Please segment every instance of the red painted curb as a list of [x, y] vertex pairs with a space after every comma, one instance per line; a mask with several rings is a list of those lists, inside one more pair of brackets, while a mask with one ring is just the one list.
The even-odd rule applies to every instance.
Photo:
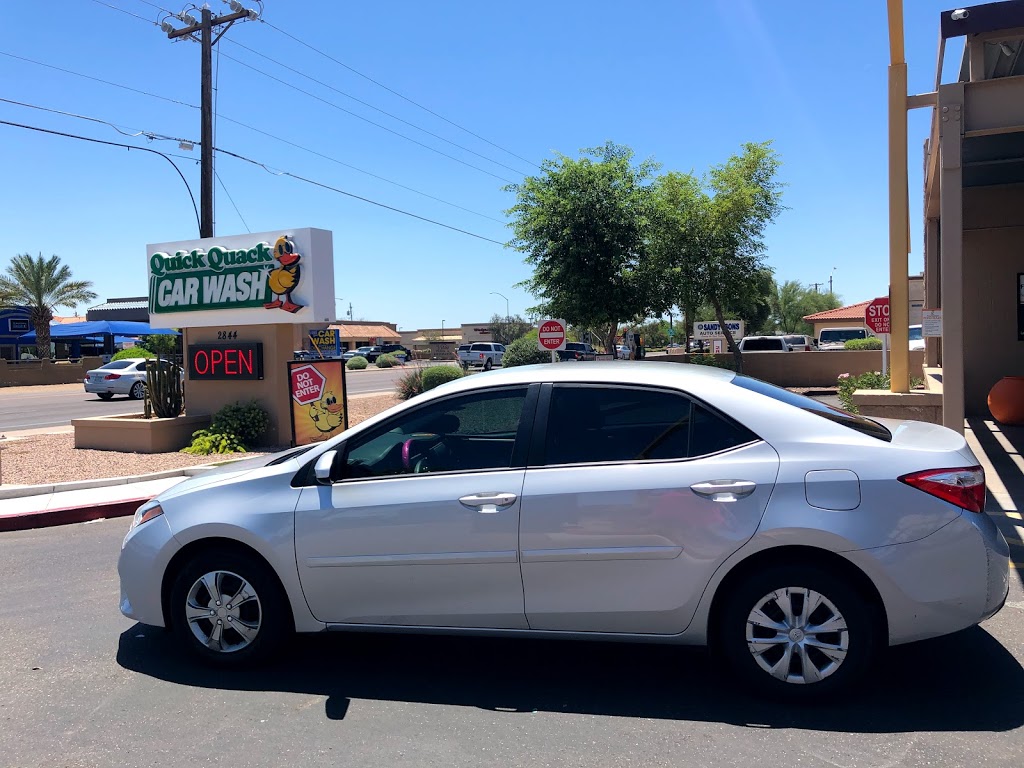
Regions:
[[86, 506], [44, 510], [0, 517], [0, 532], [6, 532], [58, 526], [109, 518], [131, 516], [141, 504], [149, 500], [149, 497], [138, 499], [104, 503]]

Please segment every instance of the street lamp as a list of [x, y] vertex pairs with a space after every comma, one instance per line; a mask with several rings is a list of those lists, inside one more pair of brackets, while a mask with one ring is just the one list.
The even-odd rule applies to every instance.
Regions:
[[489, 293], [492, 295], [497, 295], [505, 299], [506, 303], [506, 321], [508, 321], [510, 317], [509, 305], [509, 301], [507, 297], [505, 297], [503, 293], [493, 291]]

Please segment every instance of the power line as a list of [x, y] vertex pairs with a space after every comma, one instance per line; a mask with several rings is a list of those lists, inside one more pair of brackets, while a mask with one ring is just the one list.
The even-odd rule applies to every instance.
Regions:
[[372, 125], [402, 138], [410, 142], [502, 181], [512, 184], [516, 182], [482, 168], [415, 139], [345, 108], [335, 103], [303, 89], [231, 56], [227, 54], [221, 54], [226, 58], [233, 61], [285, 86]]
[[221, 187], [231, 203], [247, 231], [251, 234], [251, 230], [245, 220], [223, 181], [217, 172], [214, 170], [214, 174]]
[[[219, 118], [316, 156], [426, 198], [491, 221], [501, 224], [505, 222], [492, 216], [473, 210], [352, 165], [336, 158], [224, 115], [219, 115]], [[200, 143], [192, 139], [169, 136], [145, 130], [140, 130], [134, 133], [125, 133], [124, 126], [98, 118], [41, 106], [0, 97], [1, 102], [106, 125], [124, 135], [131, 137], [143, 136], [151, 140], [163, 140], [188, 143], [195, 145]]]
[[[350, 99], [377, 112], [422, 132], [432, 137], [501, 167], [519, 174], [524, 173], [516, 168], [507, 165], [422, 127], [337, 88], [321, 80], [315, 78], [299, 70], [234, 40], [228, 40], [228, 42], [281, 67]], [[225, 54], [225, 57], [242, 64], [244, 63]]]
[[199, 106], [146, 91], [77, 72], [53, 65], [41, 62], [25, 57], [9, 53], [4, 51], [0, 51], [1, 55], [61, 72], [104, 84], [124, 90], [147, 96], [178, 105], [189, 107], [198, 110]]
[[196, 143], [190, 140], [178, 138], [141, 130], [132, 133], [128, 133], [126, 127], [104, 120], [97, 118], [45, 107], [0, 97], [1, 102], [46, 112], [75, 118], [105, 125], [126, 136], [132, 138], [143, 136], [151, 140], [164, 140], [191, 143]]
[[[156, 25], [156, 22], [151, 21], [151, 20], [127, 10], [107, 3], [100, 0], [92, 0], [94, 3], [136, 18], [151, 24]], [[153, 4], [146, 2], [148, 6]], [[156, 8], [159, 6], [152, 6]], [[142, 3], [144, 0], [140, 0]]]
[[259, 167], [271, 174], [277, 176], [286, 176], [352, 198], [407, 216], [498, 245], [504, 246], [505, 243], [422, 216], [364, 197], [348, 192], [339, 188], [286, 171], [278, 171], [273, 169], [266, 164], [227, 150], [215, 148], [216, 152], [223, 154]]
[[104, 145], [113, 146], [155, 154], [164, 158], [169, 162], [181, 178], [189, 193], [194, 209], [198, 227], [200, 224], [200, 219], [194, 196], [186, 179], [171, 157], [176, 157], [193, 160], [185, 156], [167, 154], [148, 148], [135, 146], [118, 142], [112, 142], [59, 131], [2, 120], [0, 120], [0, 124], [11, 126], [43, 133], [65, 137]]
[[259, 21], [283, 35], [333, 62], [351, 72], [413, 105], [480, 140], [502, 151], [535, 167], [540, 168], [537, 164], [493, 142], [436, 112], [348, 65], [301, 39], [276, 26], [260, 16]]

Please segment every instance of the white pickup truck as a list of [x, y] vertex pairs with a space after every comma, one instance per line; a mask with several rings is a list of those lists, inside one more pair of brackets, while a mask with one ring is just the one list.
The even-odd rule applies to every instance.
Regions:
[[497, 366], [501, 366], [502, 357], [505, 351], [504, 345], [490, 342], [479, 342], [469, 345], [459, 346], [458, 353], [459, 360], [464, 368], [475, 367], [482, 367], [485, 371]]

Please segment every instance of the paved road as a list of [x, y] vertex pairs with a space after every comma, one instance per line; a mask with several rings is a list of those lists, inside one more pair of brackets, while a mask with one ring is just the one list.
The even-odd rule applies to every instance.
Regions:
[[[112, 400], [102, 401], [94, 394], [85, 393], [82, 384], [0, 388], [0, 432], [56, 426], [69, 425], [72, 418], [128, 413], [142, 413], [142, 402], [129, 399], [125, 396], [115, 396]], [[353, 371], [348, 374], [349, 394], [362, 394], [393, 391], [396, 380], [406, 372], [407, 368], [380, 369], [371, 368], [361, 371]]]
[[754, 700], [734, 692], [711, 673], [703, 651], [656, 646], [385, 636], [320, 636], [296, 640], [287, 659], [262, 670], [225, 672], [198, 666], [179, 654], [167, 634], [120, 617], [115, 561], [127, 521], [0, 534], [0, 766], [304, 766], [438, 766], [716, 767], [720, 766], [881, 768], [885, 766], [1024, 766], [1024, 597], [1015, 572], [1011, 604], [985, 625], [951, 637], [894, 650], [881, 668], [881, 680], [875, 690], [826, 706], [798, 708]]

